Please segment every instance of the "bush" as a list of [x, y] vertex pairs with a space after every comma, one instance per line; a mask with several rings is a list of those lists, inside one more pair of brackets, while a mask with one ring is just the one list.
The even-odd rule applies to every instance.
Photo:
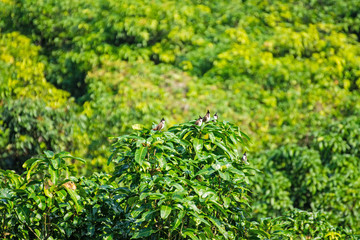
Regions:
[[76, 160], [84, 161], [65, 152], [55, 153], [46, 150], [43, 155], [29, 159], [23, 164], [27, 170], [21, 175], [9, 170], [0, 170], [0, 214], [2, 218], [0, 222], [0, 236], [7, 239], [62, 239], [66, 238], [77, 239], [89, 238], [100, 239], [210, 239], [285, 239], [289, 237], [306, 237], [336, 239], [346, 236], [352, 239], [356, 237], [351, 231], [334, 228], [322, 214], [295, 210], [278, 218], [265, 218], [258, 221], [251, 220], [252, 216], [249, 183], [250, 179], [259, 174], [257, 170], [246, 165], [241, 160], [243, 151], [250, 139], [236, 126], [227, 122], [211, 122], [198, 127], [192, 121], [174, 126], [163, 132], [150, 130], [137, 125], [133, 127], [141, 130], [134, 131], [130, 134], [114, 138], [109, 162], [114, 161], [116, 165], [113, 175], [95, 173], [93, 176], [76, 178], [72, 162]]
[[252, 185], [255, 211], [258, 218], [269, 216], [281, 216], [284, 210], [290, 210], [297, 208], [308, 211], [320, 211], [324, 213], [328, 221], [333, 225], [346, 227], [355, 231], [360, 228], [360, 220], [357, 210], [360, 197], [356, 192], [360, 187], [358, 177], [360, 173], [358, 146], [360, 134], [359, 127], [359, 119], [355, 117], [349, 117], [344, 120], [330, 124], [326, 127], [314, 131], [310, 133], [305, 133], [301, 143], [302, 147], [291, 145], [262, 153], [256, 165], [260, 170], [264, 171], [264, 175], [256, 175], [253, 179]]
[[152, 239], [189, 238], [196, 239], [207, 239], [216, 237], [220, 239], [232, 239], [236, 236], [245, 236], [248, 230], [245, 226], [246, 218], [250, 212], [247, 183], [251, 168], [245, 167], [241, 160], [243, 147], [249, 138], [231, 123], [211, 123], [198, 127], [191, 122], [171, 127], [168, 132], [156, 132], [149, 130], [144, 130], [117, 138], [117, 142], [113, 144], [113, 153], [111, 159], [114, 159], [117, 164], [114, 175], [124, 187], [120, 190], [124, 195], [122, 203], [132, 228], [132, 238], [150, 237]]
[[69, 153], [63, 152], [56, 154], [50, 151], [45, 151], [44, 155], [27, 160], [23, 166], [28, 169], [21, 177], [10, 170], [1, 170], [1, 196], [0, 209], [2, 217], [2, 226], [0, 234], [5, 238], [32, 239], [55, 239], [65, 235], [65, 232], [71, 230], [63, 227], [71, 220], [73, 215], [77, 216], [82, 211], [83, 207], [79, 202], [80, 198], [76, 192], [77, 186], [77, 179], [73, 176], [72, 167], [64, 162], [66, 158], [82, 160], [78, 158], [72, 157]]
[[73, 109], [66, 106], [62, 108], [50, 108], [42, 99], [36, 100], [26, 99], [10, 100], [6, 101], [6, 104], [2, 110], [0, 117], [1, 126], [0, 127], [1, 140], [0, 145], [0, 167], [4, 169], [15, 169], [21, 172], [21, 166], [28, 157], [39, 154], [45, 150], [50, 149], [54, 151], [59, 151], [62, 149], [73, 149], [80, 143], [75, 142], [77, 131], [80, 131], [79, 127], [84, 120], [74, 116]]

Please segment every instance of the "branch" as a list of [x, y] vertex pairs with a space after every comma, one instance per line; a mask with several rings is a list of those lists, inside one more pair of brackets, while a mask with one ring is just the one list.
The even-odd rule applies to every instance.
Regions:
[[19, 222], [24, 224], [28, 227], [31, 232], [33, 232], [36, 237], [41, 240], [41, 239], [34, 231], [25, 221], [23, 222], [21, 221], [17, 212], [15, 208], [14, 210], [15, 212]]

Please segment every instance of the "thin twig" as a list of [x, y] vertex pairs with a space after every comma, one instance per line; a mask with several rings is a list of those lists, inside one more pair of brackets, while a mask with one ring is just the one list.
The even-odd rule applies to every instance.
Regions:
[[34, 231], [25, 221], [23, 222], [21, 221], [17, 212], [15, 208], [14, 210], [15, 212], [19, 222], [25, 224], [30, 230], [30, 231], [34, 233], [37, 238], [41, 240], [41, 239]]

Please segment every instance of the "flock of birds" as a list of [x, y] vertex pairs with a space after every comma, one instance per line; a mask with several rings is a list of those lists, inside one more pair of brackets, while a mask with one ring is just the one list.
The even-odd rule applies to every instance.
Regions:
[[[198, 116], [200, 117], [196, 120], [195, 125], [200, 126], [201, 126], [203, 122], [209, 122], [211, 117], [210, 116], [210, 112], [208, 109], [207, 112], [205, 116], [204, 117]], [[162, 118], [159, 124], [154, 128], [151, 130], [158, 131], [159, 131], [163, 129], [165, 125], [165, 120], [166, 119]], [[213, 117], [215, 119], [212, 121], [216, 121], [218, 118], [218, 116], [216, 112]]]
[[[210, 111], [208, 109], [207, 112], [205, 116], [204, 117], [198, 116], [200, 117], [196, 120], [195, 125], [200, 126], [201, 126], [203, 122], [205, 123], [210, 121], [211, 117], [210, 115]], [[166, 119], [162, 118], [159, 124], [154, 128], [151, 130], [158, 131], [159, 131], [163, 129], [165, 125], [165, 120]], [[250, 164], [247, 162], [247, 158], [246, 151], [243, 155], [242, 160], [245, 164]], [[217, 121], [218, 117], [217, 113], [216, 112], [213, 116], [213, 121]]]
[[[200, 126], [201, 126], [204, 121], [205, 123], [209, 121], [210, 121], [210, 112], [208, 109], [207, 112], [205, 116], [203, 117], [199, 116], [199, 117], [195, 123], [195, 125]], [[218, 118], [218, 116], [216, 112], [213, 117], [215, 119], [212, 121], [216, 121]]]

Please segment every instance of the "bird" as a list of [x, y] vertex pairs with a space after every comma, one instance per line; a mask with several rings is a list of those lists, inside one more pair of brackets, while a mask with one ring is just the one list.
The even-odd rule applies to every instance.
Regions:
[[215, 119], [212, 121], [216, 121], [218, 118], [218, 116], [216, 112], [213, 117]]
[[164, 128], [165, 124], [165, 122], [164, 118], [162, 118], [159, 124], [153, 129], [151, 130], [158, 131], [159, 131]]
[[202, 125], [203, 119], [200, 115], [199, 117], [195, 123], [195, 125], [200, 126]]
[[247, 158], [246, 151], [243, 155], [242, 160], [246, 165], [250, 164], [247, 162]]
[[208, 122], [210, 119], [210, 112], [208, 109], [207, 112], [205, 116], [203, 118], [203, 122]]

